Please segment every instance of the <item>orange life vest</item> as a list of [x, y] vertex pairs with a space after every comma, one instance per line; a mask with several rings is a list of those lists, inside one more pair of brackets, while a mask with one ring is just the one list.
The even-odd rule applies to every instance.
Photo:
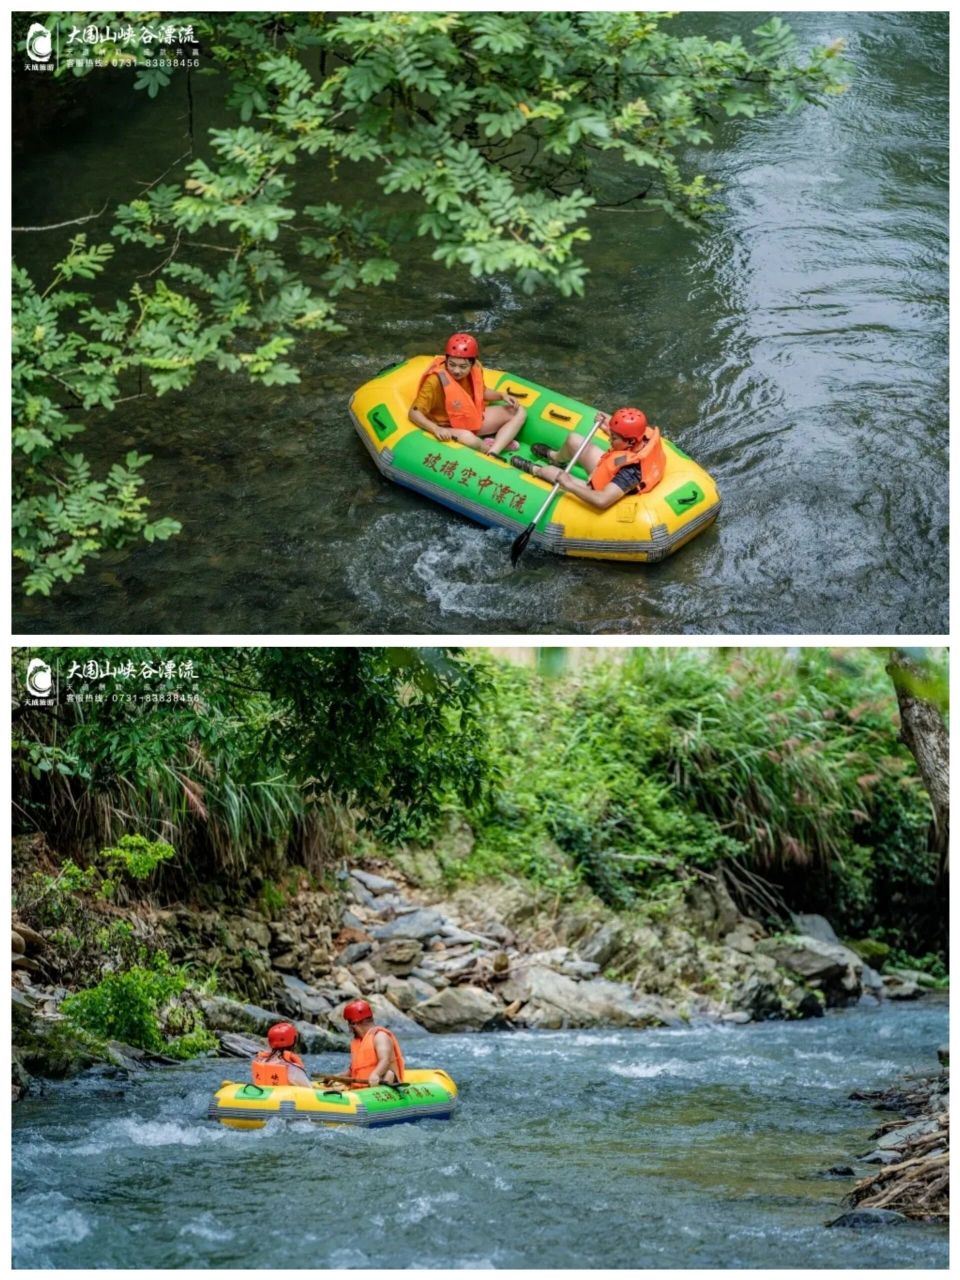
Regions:
[[622, 468], [633, 465], [640, 465], [642, 481], [638, 491], [647, 493], [660, 482], [664, 473], [666, 461], [659, 428], [652, 425], [647, 431], [636, 448], [624, 451], [607, 451], [591, 475], [589, 482], [593, 489], [600, 492], [612, 481]]
[[374, 1039], [377, 1032], [384, 1032], [391, 1041], [394, 1058], [393, 1068], [397, 1076], [398, 1083], [403, 1081], [405, 1063], [399, 1044], [393, 1032], [386, 1028], [374, 1026], [361, 1038], [354, 1038], [351, 1043], [351, 1076], [359, 1081], [365, 1081], [369, 1079], [370, 1074], [376, 1067], [378, 1059]]
[[420, 387], [430, 375], [437, 375], [443, 392], [447, 417], [452, 428], [477, 432], [483, 423], [485, 403], [483, 371], [479, 360], [474, 360], [470, 373], [471, 391], [469, 396], [460, 383], [446, 371], [445, 356], [436, 357], [421, 379]]
[[297, 1054], [284, 1050], [277, 1058], [275, 1050], [260, 1051], [251, 1063], [252, 1083], [261, 1086], [281, 1086], [289, 1084], [288, 1064], [297, 1066], [305, 1071], [303, 1060]]

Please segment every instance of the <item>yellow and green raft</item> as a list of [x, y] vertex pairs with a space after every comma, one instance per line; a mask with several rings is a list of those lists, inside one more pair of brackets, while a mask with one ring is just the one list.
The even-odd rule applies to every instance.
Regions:
[[413, 1069], [406, 1071], [404, 1084], [396, 1086], [382, 1085], [360, 1088], [315, 1082], [314, 1087], [281, 1086], [274, 1087], [224, 1082], [211, 1101], [207, 1117], [234, 1129], [258, 1129], [272, 1119], [304, 1120], [326, 1125], [347, 1125], [371, 1127], [429, 1119], [448, 1119], [456, 1107], [457, 1087], [448, 1074], [441, 1069]]
[[[513, 468], [506, 459], [489, 457], [452, 441], [441, 442], [409, 421], [408, 412], [431, 357], [419, 356], [388, 368], [358, 389], [350, 401], [351, 418], [378, 468], [385, 476], [487, 526], [500, 526], [516, 535], [525, 530], [544, 502], [551, 487], [546, 481]], [[666, 471], [662, 480], [649, 494], [628, 496], [602, 512], [561, 490], [541, 519], [531, 541], [547, 551], [570, 556], [633, 562], [661, 561], [710, 525], [717, 517], [722, 502], [710, 474], [665, 438]], [[592, 407], [511, 373], [485, 368], [486, 385], [510, 393], [527, 408], [526, 421], [518, 439], [521, 457], [532, 458], [530, 446], [537, 441], [556, 449], [570, 431], [589, 432], [597, 411]], [[602, 431], [593, 438], [605, 449], [610, 441]], [[586, 472], [577, 465], [572, 474], [586, 479]]]

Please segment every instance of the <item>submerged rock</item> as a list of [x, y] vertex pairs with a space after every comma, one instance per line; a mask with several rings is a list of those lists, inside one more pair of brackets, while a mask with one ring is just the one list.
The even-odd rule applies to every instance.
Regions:
[[868, 1208], [849, 1211], [826, 1223], [826, 1227], [843, 1227], [857, 1229], [863, 1229], [894, 1225], [907, 1222], [908, 1218], [904, 1215], [893, 1210]]

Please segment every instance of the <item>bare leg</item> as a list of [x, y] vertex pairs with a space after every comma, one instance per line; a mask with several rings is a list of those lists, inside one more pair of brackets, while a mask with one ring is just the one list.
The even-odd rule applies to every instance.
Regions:
[[493, 456], [498, 455], [515, 440], [525, 421], [526, 413], [524, 406], [518, 405], [514, 410], [501, 406], [492, 407], [486, 411], [481, 432], [487, 439], [493, 433], [493, 440], [486, 452]]
[[[570, 432], [559, 449], [550, 451], [551, 460], [557, 465], [563, 467], [573, 456], [583, 442], [584, 437], [576, 433]], [[599, 463], [605, 452], [592, 443], [580, 454], [578, 465], [584, 466], [588, 473], [592, 472]]]

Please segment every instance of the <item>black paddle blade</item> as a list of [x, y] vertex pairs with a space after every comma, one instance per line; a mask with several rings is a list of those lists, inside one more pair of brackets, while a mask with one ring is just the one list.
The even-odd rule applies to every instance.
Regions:
[[512, 566], [515, 567], [523, 554], [533, 534], [533, 525], [526, 528], [514, 541], [512, 545], [510, 554]]

